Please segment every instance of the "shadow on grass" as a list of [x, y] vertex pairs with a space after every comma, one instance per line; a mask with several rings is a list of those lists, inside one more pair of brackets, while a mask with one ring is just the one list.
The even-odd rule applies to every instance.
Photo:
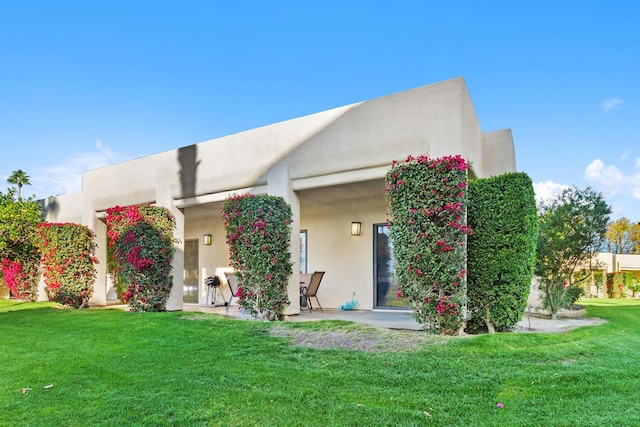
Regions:
[[55, 303], [51, 302], [33, 302], [14, 300], [0, 300], [0, 313], [27, 309], [32, 310], [37, 310], [48, 309], [53, 308], [59, 306]]

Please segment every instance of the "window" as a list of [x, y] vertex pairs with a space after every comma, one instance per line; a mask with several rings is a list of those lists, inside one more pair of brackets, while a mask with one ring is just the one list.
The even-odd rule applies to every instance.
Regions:
[[307, 230], [301, 230], [300, 233], [300, 273], [307, 273]]

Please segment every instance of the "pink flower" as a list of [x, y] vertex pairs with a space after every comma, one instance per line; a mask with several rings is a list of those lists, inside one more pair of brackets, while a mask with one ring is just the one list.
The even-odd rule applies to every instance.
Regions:
[[501, 403], [497, 403], [496, 406], [501, 409], [504, 407], [504, 404], [500, 402]]

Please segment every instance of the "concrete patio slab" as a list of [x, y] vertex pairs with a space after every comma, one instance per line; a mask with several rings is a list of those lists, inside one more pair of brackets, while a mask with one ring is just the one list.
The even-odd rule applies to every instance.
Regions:
[[[341, 320], [362, 323], [374, 327], [388, 329], [421, 330], [422, 328], [411, 315], [411, 312], [402, 310], [345, 310], [325, 309], [324, 311], [316, 310], [311, 311], [305, 310], [297, 315], [286, 316], [285, 321], [300, 322], [327, 320]], [[590, 326], [604, 323], [603, 319], [586, 317], [580, 318], [567, 318], [554, 320], [537, 315], [525, 314], [524, 318], [516, 326], [516, 332], [543, 332], [558, 333], [584, 326]], [[244, 313], [235, 305], [231, 306], [227, 314], [225, 306], [203, 306], [196, 304], [184, 304], [184, 311], [194, 311], [224, 315], [240, 319], [254, 319], [249, 315]]]

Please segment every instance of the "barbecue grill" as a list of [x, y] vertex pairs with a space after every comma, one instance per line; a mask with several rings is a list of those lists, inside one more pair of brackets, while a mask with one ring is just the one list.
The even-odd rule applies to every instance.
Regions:
[[[208, 302], [211, 295], [211, 306], [227, 306], [229, 302], [225, 299], [224, 295], [220, 289], [221, 283], [221, 279], [216, 275], [205, 278], [205, 284], [207, 287], [207, 297], [206, 301]], [[222, 297], [223, 303], [217, 303], [218, 294]]]

